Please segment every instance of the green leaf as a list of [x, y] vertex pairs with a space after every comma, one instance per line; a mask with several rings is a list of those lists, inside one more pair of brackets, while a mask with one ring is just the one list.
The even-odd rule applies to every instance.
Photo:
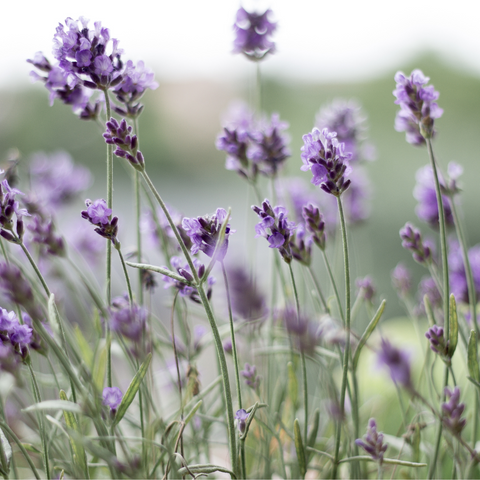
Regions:
[[64, 343], [62, 338], [61, 333], [60, 321], [57, 308], [56, 307], [54, 294], [52, 293], [49, 298], [48, 303], [48, 312], [49, 322], [53, 331], [55, 338], [60, 345]]
[[92, 350], [89, 344], [85, 338], [81, 330], [78, 325], [75, 325], [74, 330], [75, 337], [83, 360], [89, 369], [92, 369], [94, 355]]
[[423, 299], [424, 301], [425, 310], [426, 312], [430, 327], [433, 327], [436, 323], [431, 304], [427, 294], [425, 294]]
[[[87, 462], [85, 451], [82, 445], [69, 435], [70, 444], [71, 444], [74, 455], [74, 460], [84, 472], [88, 475]], [[63, 410], [64, 418], [67, 426], [71, 429], [79, 433], [80, 433], [79, 427], [75, 417], [73, 413], [69, 411]], [[64, 390], [60, 390], [59, 394], [62, 401], [68, 401], [68, 398]]]
[[38, 448], [31, 444], [25, 443], [22, 444], [25, 450], [40, 455], [42, 455], [42, 453]]
[[12, 449], [8, 440], [4, 434], [2, 429], [0, 427], [0, 455], [2, 470], [8, 475], [10, 468], [10, 463], [12, 455]]
[[480, 376], [478, 360], [477, 351], [477, 335], [475, 330], [471, 330], [468, 343], [468, 369], [470, 377], [477, 382], [480, 382]]
[[154, 266], [154, 265], [135, 263], [126, 261], [125, 264], [131, 267], [140, 269], [153, 271], [169, 277], [173, 279], [189, 285], [192, 283], [189, 282], [182, 276], [163, 267]]
[[289, 362], [287, 366], [288, 368], [288, 390], [290, 399], [295, 407], [297, 405], [298, 397], [298, 382], [292, 362]]
[[249, 412], [246, 423], [244, 432], [240, 437], [241, 440], [245, 440], [249, 430], [251, 423], [252, 422], [255, 415], [256, 411], [259, 407], [259, 402], [256, 402], [253, 406], [246, 411]]
[[179, 475], [184, 476], [190, 473], [195, 474], [210, 474], [216, 472], [221, 472], [226, 473], [230, 475], [233, 480], [237, 478], [234, 473], [230, 470], [224, 467], [216, 465], [208, 464], [197, 464], [195, 465], [190, 465], [187, 467], [183, 467], [178, 470]]
[[314, 419], [312, 427], [308, 436], [307, 446], [312, 448], [315, 444], [318, 431], [319, 427], [320, 412], [317, 408], [314, 412]]
[[149, 353], [146, 359], [140, 367], [134, 378], [132, 380], [126, 392], [125, 393], [119, 406], [113, 422], [113, 426], [116, 426], [121, 420], [125, 414], [130, 405], [133, 401], [136, 394], [147, 371], [150, 364], [153, 354]]
[[417, 422], [415, 425], [415, 429], [411, 442], [413, 453], [413, 462], [418, 463], [420, 462], [420, 455], [421, 435], [421, 431], [420, 426]]
[[22, 411], [28, 412], [32, 411], [53, 410], [65, 410], [73, 413], [80, 414], [84, 413], [80, 405], [69, 401], [59, 400], [47, 400], [30, 406]]
[[112, 338], [109, 337], [107, 344], [103, 346], [97, 354], [93, 368], [92, 376], [94, 381], [94, 384], [98, 392], [102, 392], [104, 383], [106, 369], [108, 348]]
[[190, 412], [186, 417], [184, 421], [185, 425], [189, 423], [195, 414], [202, 404], [204, 402], [201, 400], [199, 401], [198, 401]]
[[449, 334], [448, 357], [452, 358], [456, 349], [458, 341], [458, 320], [456, 304], [455, 298], [452, 293], [450, 296], [449, 321]]
[[295, 445], [300, 473], [302, 478], [305, 478], [306, 470], [306, 458], [302, 440], [300, 427], [298, 419], [295, 419], [294, 424], [294, 433]]
[[369, 338], [376, 327], [385, 309], [386, 304], [386, 300], [383, 300], [372, 320], [371, 320], [362, 336], [356, 349], [353, 358], [353, 369], [355, 370], [357, 366], [361, 350]]

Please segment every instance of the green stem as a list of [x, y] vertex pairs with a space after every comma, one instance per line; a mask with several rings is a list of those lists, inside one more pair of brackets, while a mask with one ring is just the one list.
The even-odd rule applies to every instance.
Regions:
[[330, 314], [330, 311], [328, 305], [324, 296], [322, 292], [319, 284], [315, 276], [311, 266], [308, 266], [308, 271], [314, 284], [318, 295], [326, 313]]
[[344, 259], [345, 277], [345, 326], [346, 330], [345, 349], [343, 361], [343, 370], [341, 390], [340, 403], [341, 414], [338, 427], [336, 431], [334, 465], [332, 474], [335, 479], [337, 474], [340, 446], [341, 428], [341, 424], [344, 414], [345, 398], [348, 376], [348, 372], [350, 352], [350, 315], [351, 311], [350, 286], [350, 273], [348, 249], [346, 226], [343, 208], [341, 198], [337, 197], [342, 237]]
[[334, 277], [327, 257], [326, 254], [325, 250], [322, 250], [322, 252], [324, 260], [326, 266], [330, 281], [334, 290], [334, 292], [336, 299], [340, 315], [343, 322], [344, 327], [345, 325], [345, 318], [340, 298]]
[[131, 307], [132, 305], [133, 307], [133, 294], [129, 277], [128, 272], [126, 268], [126, 266], [123, 255], [121, 252], [120, 245], [118, 244], [118, 246], [114, 247], [117, 249], [122, 266], [124, 273], [127, 286], [128, 294]]
[[[304, 408], [304, 445], [308, 445], [308, 392], [307, 375], [305, 355], [300, 347], [302, 369], [303, 377], [303, 386]], [[293, 272], [292, 264], [288, 262], [290, 274], [293, 287], [296, 306], [297, 317], [297, 321], [300, 322], [300, 306], [297, 288]]]
[[[136, 233], [137, 249], [137, 259], [138, 263], [142, 263], [142, 240], [140, 224], [141, 222], [141, 200], [140, 175], [138, 170], [134, 169], [134, 189], [135, 201], [136, 223], [137, 229]], [[141, 306], [144, 302], [143, 294], [142, 271], [143, 270], [139, 270], [138, 275], [138, 301]], [[135, 117], [134, 122], [135, 133], [139, 138], [139, 132], [138, 117]]]
[[24, 242], [19, 239], [18, 238], [19, 244], [24, 252], [33, 268], [43, 287], [48, 298], [50, 297], [51, 293], [47, 284], [44, 278], [34, 260], [30, 253], [23, 243]]
[[229, 448], [232, 470], [238, 475], [238, 470], [236, 452], [236, 433], [234, 425], [234, 419], [232, 399], [225, 354], [215, 318], [208, 299], [199, 278], [191, 257], [166, 206], [151, 180], [146, 172], [142, 171], [142, 176], [152, 192], [164, 213], [192, 272], [202, 304], [205, 310], [213, 335], [221, 370], [227, 414], [227, 424]]
[[261, 74], [260, 63], [258, 60], [256, 63], [256, 99], [255, 97], [256, 103], [255, 107], [258, 117], [260, 117], [262, 106], [262, 101], [261, 97], [262, 89], [262, 83]]
[[[48, 454], [48, 444], [46, 434], [44, 421], [42, 412], [38, 412], [37, 415], [39, 426], [40, 434], [42, 442], [43, 452], [43, 461], [45, 470], [45, 474], [48, 480], [51, 478], [50, 468]], [[27, 363], [30, 373], [32, 382], [32, 386], [34, 397], [36, 403], [40, 403], [42, 401], [35, 374], [31, 365], [30, 361], [29, 359]]]

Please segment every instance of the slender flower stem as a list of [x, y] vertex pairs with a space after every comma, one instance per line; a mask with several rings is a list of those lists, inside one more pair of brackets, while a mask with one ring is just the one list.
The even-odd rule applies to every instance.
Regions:
[[322, 253], [329, 277], [331, 283], [333, 288], [339, 311], [341, 317], [344, 325], [345, 327], [345, 317], [343, 312], [343, 308], [341, 302], [339, 294], [333, 274], [325, 251], [323, 250], [322, 249]]
[[260, 117], [262, 106], [262, 100], [261, 96], [262, 92], [262, 83], [261, 72], [260, 63], [258, 60], [256, 63], [256, 82], [255, 103], [256, 103], [255, 107], [258, 117]]
[[[138, 263], [142, 263], [142, 238], [140, 225], [141, 221], [141, 215], [140, 174], [138, 170], [134, 169], [134, 187], [135, 203], [136, 223], [137, 229], [136, 233], [137, 249], [137, 259]], [[143, 295], [142, 270], [139, 270], [138, 275], [138, 303], [143, 306], [144, 300]], [[135, 132], [138, 139], [139, 131], [138, 118], [135, 116], [134, 122]]]
[[19, 243], [21, 247], [28, 259], [43, 287], [48, 298], [49, 296], [50, 298], [51, 293], [49, 288], [44, 278], [34, 260], [30, 253], [23, 243], [23, 242], [19, 240]]
[[316, 291], [323, 307], [326, 313], [330, 314], [330, 311], [328, 305], [324, 296], [321, 290], [320, 285], [313, 271], [311, 266], [308, 266], [307, 269], [313, 282], [315, 286]]
[[128, 272], [126, 268], [126, 266], [123, 255], [121, 251], [120, 247], [116, 247], [116, 248], [118, 252], [124, 273], [127, 286], [128, 293], [130, 304], [131, 307], [133, 304], [133, 294], [129, 277]]
[[345, 397], [348, 378], [348, 372], [350, 352], [350, 315], [351, 311], [350, 286], [350, 273], [348, 249], [346, 226], [343, 208], [341, 198], [337, 197], [343, 245], [345, 276], [345, 325], [346, 331], [345, 348], [343, 360], [343, 370], [340, 403], [341, 417], [336, 431], [334, 463], [332, 477], [336, 478], [338, 466], [341, 431], [341, 423], [344, 415]]
[[[307, 445], [308, 439], [308, 392], [307, 375], [305, 354], [301, 350], [301, 358], [303, 378], [303, 385], [304, 407], [304, 444]], [[300, 322], [300, 306], [297, 288], [293, 272], [292, 264], [289, 262], [289, 269], [294, 292], [295, 302], [296, 303], [297, 321]]]
[[234, 423], [233, 405], [226, 361], [221, 339], [212, 309], [199, 278], [197, 272], [190, 255], [166, 206], [151, 180], [146, 172], [142, 171], [142, 175], [149, 188], [162, 209], [182, 251], [192, 272], [199, 296], [208, 318], [213, 335], [221, 370], [227, 414], [227, 424], [229, 448], [232, 469], [235, 474], [238, 474], [238, 469], [236, 451], [236, 433]]

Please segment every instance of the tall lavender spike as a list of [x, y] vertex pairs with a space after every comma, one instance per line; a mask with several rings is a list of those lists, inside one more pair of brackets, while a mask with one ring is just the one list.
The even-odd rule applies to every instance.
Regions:
[[260, 382], [260, 378], [257, 374], [255, 365], [251, 365], [247, 363], [245, 363], [245, 365], [244, 369], [239, 373], [247, 380], [245, 381], [248, 386], [254, 390], [258, 388]]
[[444, 394], [449, 398], [449, 402], [442, 403], [441, 407], [442, 413], [442, 419], [445, 426], [455, 435], [460, 435], [466, 424], [466, 419], [461, 418], [465, 408], [464, 404], [460, 402], [460, 391], [459, 387], [455, 387], [452, 391], [449, 387], [445, 387]]
[[382, 339], [381, 348], [378, 354], [379, 363], [384, 365], [389, 368], [391, 378], [395, 382], [407, 388], [412, 388], [410, 369], [410, 365], [408, 355], [404, 352], [393, 346], [388, 340]]
[[420, 70], [415, 69], [408, 78], [403, 72], [397, 72], [395, 76], [396, 88], [393, 93], [396, 98], [395, 103], [400, 105], [401, 109], [397, 114], [395, 121], [395, 129], [398, 131], [405, 131], [407, 142], [416, 145], [421, 145], [425, 144], [425, 139], [433, 138], [435, 136], [434, 119], [440, 118], [443, 112], [436, 102], [439, 96], [439, 92], [435, 91], [433, 86], [426, 86], [429, 80]]
[[432, 261], [432, 253], [430, 247], [423, 242], [420, 231], [411, 224], [407, 222], [404, 227], [400, 231], [400, 236], [402, 240], [402, 246], [407, 249], [411, 251], [413, 256], [414, 260], [421, 264], [427, 264]]
[[313, 242], [323, 251], [326, 245], [325, 224], [323, 217], [318, 208], [311, 203], [303, 207], [302, 212], [303, 217], [305, 220], [305, 224], [306, 228], [312, 235]]
[[81, 212], [81, 216], [97, 227], [94, 231], [105, 238], [110, 239], [116, 248], [120, 245], [116, 236], [118, 232], [118, 217], [113, 217], [110, 221], [110, 217], [112, 213], [111, 209], [107, 207], [106, 201], [103, 199], [98, 199], [93, 202], [91, 200], [87, 199], [85, 203], [87, 208], [88, 209]]
[[375, 419], [371, 418], [368, 423], [367, 432], [363, 437], [363, 439], [356, 439], [355, 442], [358, 446], [362, 447], [374, 460], [382, 464], [384, 456], [384, 454], [388, 447], [388, 444], [384, 443], [384, 438], [383, 434], [377, 432], [377, 425]]
[[241, 6], [237, 12], [235, 23], [233, 27], [236, 35], [233, 53], [242, 53], [249, 59], [255, 61], [262, 60], [267, 54], [271, 54], [275, 52], [275, 44], [269, 39], [276, 29], [277, 24], [268, 20], [272, 12], [269, 8], [263, 13], [248, 12]]
[[301, 149], [301, 157], [304, 164], [301, 168], [302, 171], [312, 170], [313, 177], [311, 182], [326, 192], [337, 197], [347, 190], [352, 182], [347, 178], [351, 170], [347, 162], [351, 159], [351, 153], [346, 153], [344, 144], [339, 142], [336, 137], [336, 132], [330, 132], [326, 127], [321, 131], [315, 127], [312, 132], [303, 136], [304, 145]]
[[433, 326], [429, 328], [427, 332], [426, 331], [425, 336], [429, 341], [431, 350], [439, 354], [444, 357], [446, 357], [448, 352], [448, 343], [444, 336], [444, 328], [437, 325], [433, 325]]

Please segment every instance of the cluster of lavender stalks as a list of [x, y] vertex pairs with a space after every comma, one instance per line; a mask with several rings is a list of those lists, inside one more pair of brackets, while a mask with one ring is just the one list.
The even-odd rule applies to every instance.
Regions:
[[[369, 275], [357, 280], [354, 300], [348, 242], [356, 225], [368, 218], [369, 184], [364, 163], [374, 159], [374, 148], [366, 139], [366, 118], [357, 102], [338, 100], [320, 109], [312, 131], [304, 135], [301, 154], [303, 178], [282, 178], [282, 168], [289, 157], [287, 125], [276, 113], [269, 118], [261, 112], [261, 62], [275, 52], [273, 12], [252, 13], [240, 8], [236, 16], [234, 50], [255, 64], [257, 79], [255, 109], [240, 104], [233, 108], [215, 145], [227, 154], [226, 168], [240, 174], [257, 200], [252, 208], [258, 223], [246, 233], [233, 223], [230, 210], [220, 207], [212, 214], [187, 219], [166, 205], [147, 173], [148, 160], [140, 151], [139, 120], [144, 92], [158, 87], [152, 72], [141, 62], [125, 61], [117, 40], [97, 21], [92, 29], [84, 17], [59, 24], [54, 37], [54, 64], [39, 51], [30, 62], [37, 69], [31, 75], [46, 86], [51, 99], [67, 103], [79, 118], [98, 122], [106, 144], [106, 199], [85, 200], [85, 209], [78, 213], [79, 226], [64, 238], [57, 230], [59, 211], [90, 187], [91, 175], [84, 167], [76, 166], [67, 153], [35, 154], [27, 166], [7, 164], [0, 187], [0, 475], [6, 478], [185, 478], [211, 474], [242, 478], [416, 478], [425, 477], [478, 478], [480, 455], [477, 451], [480, 377], [477, 347], [477, 294], [480, 290], [480, 246], [468, 250], [458, 209], [460, 165], [450, 164], [445, 175], [434, 158], [435, 121], [444, 111], [436, 104], [439, 95], [420, 70], [396, 74], [395, 103], [400, 106], [394, 126], [411, 144], [427, 148], [429, 164], [417, 172], [417, 217], [438, 232], [440, 249], [409, 222], [400, 230], [401, 243], [428, 272], [415, 293], [408, 269], [400, 263], [392, 273], [392, 281], [419, 333], [422, 369], [413, 373], [411, 355], [377, 333], [386, 302], [377, 302], [374, 284]], [[270, 250], [272, 280], [268, 297], [254, 274], [256, 262], [231, 254], [228, 241], [233, 233], [253, 241], [254, 232]], [[136, 218], [129, 221], [116, 211], [113, 199], [113, 156], [131, 172]], [[366, 389], [371, 373], [364, 358], [375, 359], [389, 373], [399, 399], [371, 400]], [[120, 240], [127, 221], [136, 229], [136, 248], [125, 257]], [[397, 419], [398, 431], [384, 434], [379, 419], [369, 418], [383, 409]], [[124, 274], [123, 287], [112, 283], [112, 261], [118, 262]], [[335, 244], [341, 245], [343, 276], [335, 269]], [[154, 295], [161, 282], [169, 292], [157, 306]], [[148, 263], [156, 250], [162, 255], [161, 267]], [[425, 317], [430, 324], [424, 338], [419, 330]], [[213, 378], [201, 370], [206, 361]], [[94, 266], [105, 264], [104, 277]], [[312, 261], [320, 254], [324, 267]], [[360, 313], [369, 314], [367, 327]], [[447, 243], [446, 228], [454, 230]]]

